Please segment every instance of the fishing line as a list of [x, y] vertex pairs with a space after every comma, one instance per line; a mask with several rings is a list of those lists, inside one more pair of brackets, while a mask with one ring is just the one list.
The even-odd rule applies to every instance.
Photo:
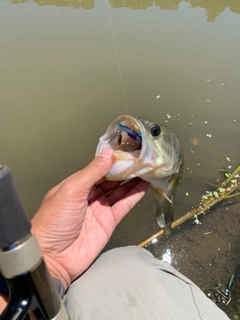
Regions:
[[119, 58], [117, 48], [114, 32], [114, 30], [112, 20], [109, 4], [109, 1], [107, 1], [107, 5], [109, 17], [110, 22], [111, 30], [114, 46], [116, 57], [118, 68], [120, 80], [123, 96], [124, 103], [125, 105], [126, 112], [128, 115], [128, 110], [126, 100], [125, 92], [123, 82], [122, 75], [121, 71]]

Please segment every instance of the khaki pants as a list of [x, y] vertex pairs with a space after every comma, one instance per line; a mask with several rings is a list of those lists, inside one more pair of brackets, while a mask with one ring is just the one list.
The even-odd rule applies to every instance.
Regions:
[[166, 320], [225, 320], [229, 319], [197, 286], [167, 263], [153, 257], [147, 250], [133, 246], [112, 249], [101, 255], [95, 262], [81, 277], [71, 284], [65, 299], [65, 304], [71, 320], [153, 320], [157, 319]]

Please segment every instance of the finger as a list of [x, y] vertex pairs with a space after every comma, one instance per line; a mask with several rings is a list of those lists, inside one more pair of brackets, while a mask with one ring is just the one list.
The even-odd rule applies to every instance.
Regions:
[[[124, 196], [132, 189], [141, 181], [144, 181], [138, 178], [134, 178], [128, 182], [121, 185], [113, 190], [108, 194], [108, 198], [110, 205], [112, 205], [117, 201]], [[145, 182], [143, 182], [147, 184], [149, 183]]]
[[104, 181], [104, 182], [98, 185], [102, 190], [105, 193], [107, 193], [116, 188], [123, 182], [121, 181]]
[[67, 180], [65, 187], [72, 189], [75, 193], [79, 193], [83, 194], [84, 192], [87, 196], [93, 186], [99, 182], [109, 171], [111, 167], [112, 163], [112, 156], [113, 150], [109, 148], [105, 148], [101, 153], [101, 154], [94, 159], [90, 164], [80, 171], [72, 176], [72, 178]]
[[102, 195], [106, 196], [109, 192], [118, 187], [122, 182], [123, 181], [105, 181], [100, 184], [96, 184], [95, 188], [91, 188], [91, 189], [88, 195], [88, 200], [90, 201], [92, 197], [95, 199], [101, 195]]
[[116, 225], [122, 220], [122, 219], [136, 204], [145, 194], [149, 187], [149, 183], [146, 182], [142, 180], [140, 180], [137, 184], [116, 202], [112, 205], [112, 213], [113, 213]]
[[81, 171], [77, 171], [79, 172], [76, 172], [66, 178], [56, 185], [56, 186], [49, 190], [45, 196], [45, 200], [46, 199], [50, 197], [65, 183], [70, 179], [72, 179], [75, 175], [79, 173]]

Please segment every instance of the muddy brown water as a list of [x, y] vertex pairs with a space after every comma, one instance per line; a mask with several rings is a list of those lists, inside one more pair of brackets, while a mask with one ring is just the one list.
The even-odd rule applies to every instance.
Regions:
[[[184, 147], [185, 159], [184, 175], [178, 190], [174, 208], [176, 218], [190, 210], [199, 200], [205, 191], [211, 189], [202, 181], [215, 183], [219, 177], [219, 168], [239, 165], [240, 159], [239, 125], [240, 119], [240, 15], [240, 2], [235, 0], [210, 0], [108, 1], [23, 1], [0, 1], [0, 21], [1, 39], [0, 62], [1, 113], [0, 118], [0, 162], [9, 165], [13, 170], [20, 194], [29, 215], [33, 215], [46, 192], [64, 178], [83, 167], [93, 158], [98, 140], [112, 121], [121, 114], [140, 115], [160, 123], [166, 123], [178, 133]], [[239, 261], [239, 201], [235, 200], [216, 207], [200, 219], [201, 225], [195, 225], [190, 221], [172, 233], [169, 238], [160, 240], [149, 248], [154, 255], [160, 256], [169, 248], [174, 257], [172, 264], [204, 290], [220, 282], [225, 284]], [[155, 203], [150, 191], [144, 198], [118, 226], [106, 248], [139, 243], [158, 230], [155, 218]]]

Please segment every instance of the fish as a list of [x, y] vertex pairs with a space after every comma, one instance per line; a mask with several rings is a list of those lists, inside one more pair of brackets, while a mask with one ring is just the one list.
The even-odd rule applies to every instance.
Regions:
[[182, 176], [184, 159], [182, 144], [174, 131], [164, 124], [160, 124], [142, 117], [135, 117], [128, 115], [122, 115], [112, 122], [103, 136], [100, 137], [96, 152], [97, 157], [105, 147], [113, 148], [113, 164], [107, 175], [105, 176], [106, 180], [119, 181], [129, 180], [138, 177], [149, 182], [157, 203], [156, 218], [158, 224], [160, 228], [164, 229], [165, 235], [169, 235], [172, 229], [171, 226], [174, 218], [173, 207], [173, 202], [176, 189]]

